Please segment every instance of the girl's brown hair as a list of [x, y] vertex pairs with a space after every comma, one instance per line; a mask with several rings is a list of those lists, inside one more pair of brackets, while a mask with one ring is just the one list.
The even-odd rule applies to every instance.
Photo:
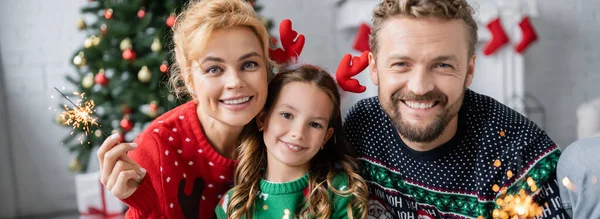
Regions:
[[[329, 218], [332, 213], [332, 208], [328, 194], [328, 190], [332, 191], [338, 195], [352, 197], [347, 209], [350, 218], [365, 218], [367, 213], [367, 200], [368, 192], [366, 184], [362, 177], [357, 174], [358, 168], [356, 159], [349, 155], [349, 144], [345, 137], [340, 111], [340, 96], [335, 80], [326, 72], [314, 66], [305, 65], [296, 69], [276, 74], [269, 84], [268, 95], [263, 111], [267, 117], [282, 88], [287, 84], [293, 82], [300, 82], [313, 84], [330, 97], [334, 106], [328, 127], [334, 127], [334, 135], [328, 140], [324, 146], [310, 161], [308, 197], [303, 206], [298, 206], [299, 218]], [[262, 137], [255, 122], [246, 126], [239, 149], [239, 163], [236, 169], [234, 177], [235, 187], [226, 211], [228, 218], [239, 218], [243, 216], [251, 218], [255, 208], [254, 204], [259, 190], [259, 184], [263, 171], [267, 167], [266, 150]], [[348, 190], [340, 191], [333, 187], [332, 182], [334, 176], [341, 172], [348, 174]]]
[[206, 44], [212, 32], [221, 29], [231, 29], [239, 27], [248, 27], [255, 33], [261, 45], [265, 66], [269, 66], [271, 62], [268, 57], [269, 39], [269, 35], [264, 25], [256, 16], [254, 9], [248, 2], [241, 0], [190, 0], [181, 13], [177, 16], [173, 31], [174, 53], [174, 63], [169, 80], [169, 83], [177, 97], [189, 95], [193, 96], [192, 73], [190, 69], [191, 64], [198, 59]]

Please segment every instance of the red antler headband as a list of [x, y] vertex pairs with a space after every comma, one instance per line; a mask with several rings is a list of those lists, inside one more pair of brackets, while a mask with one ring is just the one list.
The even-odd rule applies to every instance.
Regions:
[[298, 33], [292, 29], [292, 23], [290, 19], [285, 19], [281, 21], [279, 29], [280, 39], [283, 49], [279, 48], [275, 49], [269, 49], [269, 55], [272, 60], [279, 64], [285, 64], [291, 61], [295, 61], [298, 57], [302, 51], [303, 47], [305, 43], [305, 39], [304, 35]]
[[360, 57], [355, 55], [353, 58], [351, 54], [347, 54], [341, 59], [340, 63], [336, 72], [336, 79], [340, 87], [344, 90], [350, 92], [357, 93], [361, 93], [365, 91], [366, 87], [361, 85], [357, 79], [353, 79], [352, 77], [357, 75], [365, 69], [368, 65], [368, 57], [369, 51], [364, 51]]
[[[279, 29], [281, 43], [283, 48], [269, 49], [269, 55], [272, 60], [279, 64], [290, 64], [290, 62], [297, 62], [298, 57], [302, 51], [305, 43], [305, 36], [296, 32], [296, 31], [292, 29], [292, 22], [288, 18], [281, 21]], [[349, 54], [346, 54], [341, 60], [336, 73], [336, 79], [340, 87], [344, 90], [349, 92], [360, 93], [365, 91], [367, 87], [360, 85], [358, 80], [351, 78], [357, 75], [365, 69], [368, 65], [368, 51], [366, 51], [359, 57], [353, 57]]]

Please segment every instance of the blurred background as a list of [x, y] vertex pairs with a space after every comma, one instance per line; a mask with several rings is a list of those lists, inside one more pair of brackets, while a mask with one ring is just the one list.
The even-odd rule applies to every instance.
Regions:
[[[169, 59], [169, 19], [184, 0], [111, 0], [0, 0], [0, 218], [78, 218], [78, 210], [76, 177], [98, 171], [95, 151], [107, 133], [122, 132], [128, 142], [134, 139], [146, 124], [161, 113], [182, 103], [170, 97], [162, 82], [168, 73]], [[593, 0], [542, 0], [473, 0], [480, 29], [477, 50], [478, 57], [473, 90], [490, 96], [522, 113], [537, 123], [562, 148], [584, 135], [590, 127], [600, 127], [600, 112], [583, 109], [600, 97], [600, 76], [597, 61], [600, 55], [600, 45], [596, 42], [600, 33], [600, 2]], [[378, 0], [255, 0], [254, 5], [275, 39], [278, 39], [278, 23], [285, 18], [292, 19], [294, 29], [306, 36], [307, 41], [301, 56], [302, 61], [323, 67], [333, 73], [345, 53], [359, 55], [365, 32], [370, 24], [370, 12]], [[54, 88], [70, 95], [73, 91], [86, 92], [87, 98], [96, 101], [96, 108], [102, 128], [79, 141], [80, 131], [75, 131], [74, 138], [68, 138], [73, 130], [58, 116], [63, 110], [60, 105], [69, 104]], [[367, 71], [358, 76], [363, 85], [367, 85], [367, 92], [360, 94], [344, 93], [344, 112], [359, 99], [376, 95], [377, 88], [372, 85]], [[502, 33], [494, 25], [497, 17], [509, 41], [499, 45], [491, 45]], [[538, 40], [532, 40], [532, 31]], [[520, 44], [525, 48], [515, 49]]]

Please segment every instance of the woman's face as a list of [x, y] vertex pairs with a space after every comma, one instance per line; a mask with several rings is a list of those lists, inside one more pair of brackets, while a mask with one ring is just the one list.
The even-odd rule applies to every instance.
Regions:
[[198, 59], [191, 65], [194, 93], [198, 102], [199, 111], [213, 119], [230, 126], [243, 126], [250, 122], [261, 110], [265, 104], [267, 93], [267, 63], [259, 40], [255, 33], [248, 27], [239, 27], [231, 29], [222, 29], [214, 31], [209, 38], [205, 47]]

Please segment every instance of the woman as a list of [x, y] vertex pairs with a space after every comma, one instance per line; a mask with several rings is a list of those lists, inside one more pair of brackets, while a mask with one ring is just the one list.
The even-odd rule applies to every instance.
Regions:
[[256, 17], [252, 6], [244, 1], [236, 0], [204, 0], [190, 2], [177, 19], [173, 37], [176, 69], [172, 72], [170, 80], [176, 95], [190, 94], [194, 99], [160, 116], [130, 144], [118, 142], [118, 135], [110, 136], [97, 151], [101, 169], [101, 182], [116, 196], [129, 205], [128, 218], [212, 218], [221, 195], [231, 188], [237, 147], [244, 128], [262, 109], [267, 97], [267, 79], [270, 62], [268, 56], [268, 33], [262, 23]]

